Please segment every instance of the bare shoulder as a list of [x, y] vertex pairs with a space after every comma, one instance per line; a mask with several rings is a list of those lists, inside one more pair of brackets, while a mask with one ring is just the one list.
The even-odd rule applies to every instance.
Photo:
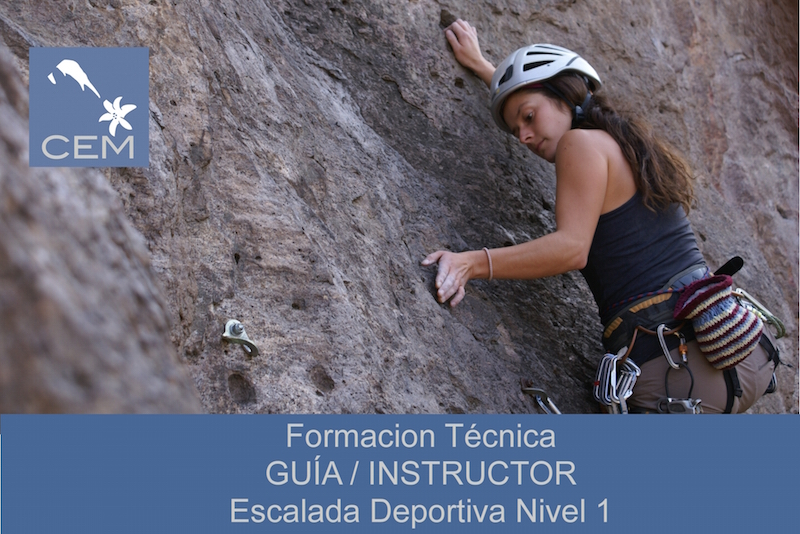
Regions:
[[619, 145], [610, 134], [602, 130], [594, 130], [574, 129], [564, 134], [558, 145], [556, 159], [557, 173], [581, 181], [603, 181], [605, 188], [602, 213], [606, 213], [622, 205], [634, 195], [636, 191], [634, 175]]
[[605, 131], [596, 129], [572, 129], [565, 133], [559, 141], [557, 154], [565, 154], [578, 152], [584, 155], [591, 154], [603, 156], [608, 159], [620, 152], [619, 146], [613, 138]]
[[597, 130], [572, 129], [563, 134], [557, 145], [555, 161], [557, 173], [574, 172], [581, 174], [600, 172], [606, 172], [611, 155], [606, 136], [615, 146], [616, 144], [605, 131]]

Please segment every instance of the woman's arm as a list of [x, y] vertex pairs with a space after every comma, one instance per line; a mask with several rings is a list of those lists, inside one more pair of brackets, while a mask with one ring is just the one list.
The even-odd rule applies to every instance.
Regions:
[[479, 45], [477, 35], [477, 30], [465, 21], [458, 19], [447, 28], [445, 30], [445, 35], [453, 50], [455, 57], [460, 64], [471, 70], [489, 87], [495, 70], [494, 66], [482, 56]]
[[[491, 250], [493, 278], [516, 279], [528, 279], [545, 277], [583, 268], [586, 263], [596, 227], [603, 208], [608, 182], [608, 158], [598, 147], [595, 137], [603, 133], [586, 130], [571, 130], [564, 135], [559, 143], [556, 158], [556, 231], [537, 239], [518, 245]], [[483, 250], [458, 253], [436, 251], [423, 260], [422, 265], [439, 264], [436, 280], [437, 296], [441, 303], [451, 299], [451, 306], [457, 305], [463, 298], [465, 285], [471, 278], [489, 278], [488, 258]]]

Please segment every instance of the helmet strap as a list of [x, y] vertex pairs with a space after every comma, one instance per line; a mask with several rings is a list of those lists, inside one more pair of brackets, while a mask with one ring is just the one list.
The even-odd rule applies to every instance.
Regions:
[[573, 129], [579, 126], [586, 118], [586, 111], [591, 101], [592, 97], [591, 93], [587, 91], [587, 93], [581, 105], [575, 106], [574, 111], [574, 116], [572, 124]]
[[555, 88], [552, 84], [545, 82], [540, 85], [554, 94], [566, 103], [572, 112], [573, 118], [571, 128], [573, 129], [579, 126], [586, 118], [586, 110], [590, 103], [592, 96], [591, 92], [587, 91], [586, 95], [581, 105], [577, 106], [565, 97], [563, 93]]

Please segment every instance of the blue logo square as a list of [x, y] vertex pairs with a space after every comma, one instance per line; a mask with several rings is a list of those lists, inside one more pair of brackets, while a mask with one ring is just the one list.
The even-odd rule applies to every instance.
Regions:
[[52, 48], [36, 47], [29, 50], [30, 108], [30, 154], [29, 163], [31, 167], [147, 167], [149, 163], [149, 48]]

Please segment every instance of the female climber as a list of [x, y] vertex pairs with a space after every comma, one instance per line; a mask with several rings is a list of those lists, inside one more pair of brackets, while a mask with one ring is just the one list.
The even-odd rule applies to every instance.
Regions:
[[[627, 405], [631, 411], [672, 413], [691, 410], [699, 405], [704, 413], [737, 413], [746, 410], [768, 389], [778, 357], [758, 337], [749, 340], [757, 346], [736, 366], [722, 370], [701, 352], [690, 322], [672, 318], [681, 290], [692, 283], [718, 288], [700, 252], [686, 215], [693, 200], [693, 178], [687, 164], [675, 151], [653, 136], [646, 124], [620, 116], [600, 93], [600, 76], [585, 59], [566, 49], [544, 43], [523, 47], [508, 56], [496, 69], [481, 53], [475, 27], [459, 19], [444, 31], [458, 62], [475, 73], [490, 88], [492, 117], [498, 126], [515, 137], [538, 156], [556, 165], [556, 231], [531, 241], [508, 247], [460, 252], [437, 251], [424, 258], [422, 265], [439, 264], [435, 282], [438, 300], [455, 306], [465, 297], [465, 286], [470, 279], [533, 279], [580, 269], [596, 301], [604, 328], [603, 341], [607, 351], [631, 350], [627, 356], [642, 369]], [[659, 324], [664, 324], [658, 335], [652, 335]], [[750, 337], [761, 335], [751, 328]]]

